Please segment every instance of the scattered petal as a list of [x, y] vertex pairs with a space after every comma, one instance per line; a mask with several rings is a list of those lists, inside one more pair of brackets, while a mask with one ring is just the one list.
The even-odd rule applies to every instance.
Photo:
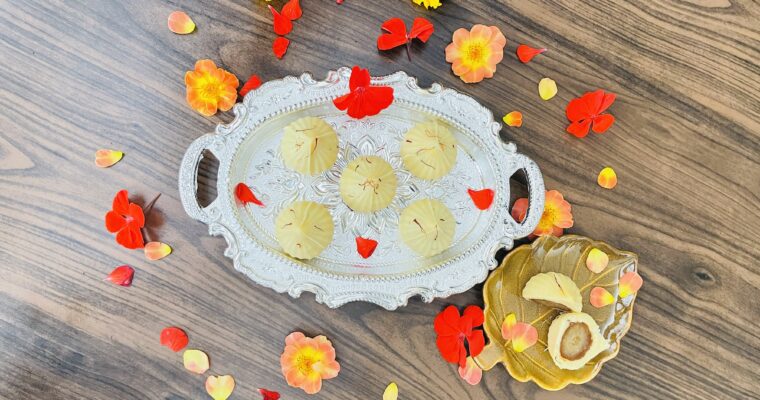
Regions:
[[542, 53], [548, 49], [543, 48], [539, 49], [535, 48], [522, 44], [517, 47], [516, 53], [519, 60], [523, 63], [527, 63], [531, 61], [535, 56]]
[[555, 81], [549, 78], [544, 78], [540, 80], [538, 87], [540, 97], [544, 100], [549, 100], [555, 96], [558, 91], [557, 86]]
[[413, 3], [424, 6], [427, 9], [433, 8], [434, 9], [438, 8], [441, 4], [441, 0], [412, 0]]
[[477, 385], [481, 381], [482, 377], [482, 370], [475, 362], [471, 357], [467, 357], [466, 363], [465, 367], [459, 367], [458, 370], [460, 377], [466, 382], [471, 385]]
[[292, 21], [297, 19], [301, 17], [302, 13], [302, 9], [301, 9], [299, 0], [289, 0], [282, 8], [282, 15]]
[[356, 237], [356, 241], [357, 251], [360, 255], [362, 257], [366, 259], [370, 257], [373, 254], [377, 247], [378, 243], [377, 241], [372, 239], [360, 237]]
[[252, 90], [257, 89], [262, 83], [258, 75], [254, 74], [249, 77], [249, 78], [239, 91], [240, 96], [243, 97]]
[[186, 347], [189, 341], [187, 334], [181, 329], [177, 327], [169, 327], [162, 330], [160, 337], [160, 341], [161, 345], [165, 346], [171, 349], [172, 351], [177, 352], [181, 350]]
[[588, 254], [586, 260], [586, 265], [589, 270], [595, 273], [599, 273], [603, 271], [608, 265], [609, 261], [609, 256], [603, 251], [597, 248], [592, 248]]
[[148, 260], [154, 261], [159, 260], [169, 255], [172, 251], [171, 247], [165, 243], [159, 242], [150, 242], [145, 245], [144, 250], [145, 255]]
[[598, 175], [597, 183], [602, 187], [606, 189], [613, 189], [617, 184], [617, 177], [615, 171], [610, 167], [604, 167]]
[[133, 278], [134, 273], [134, 269], [126, 264], [121, 266], [117, 267], [105, 278], [115, 284], [122, 286], [127, 287], [131, 286]]
[[278, 35], [282, 36], [286, 35], [291, 32], [292, 28], [292, 23], [290, 19], [283, 15], [270, 5], [267, 5], [273, 16], [274, 32]]
[[238, 201], [240, 201], [244, 206], [248, 203], [252, 203], [263, 207], [264, 205], [253, 193], [251, 189], [245, 184], [241, 182], [242, 183], [238, 183], [235, 189], [235, 195]]
[[503, 116], [503, 120], [508, 126], [513, 127], [521, 127], [523, 121], [523, 117], [521, 112], [517, 111], [513, 111]]
[[640, 289], [643, 284], [643, 280], [639, 274], [634, 271], [632, 271], [625, 274], [620, 278], [619, 283], [619, 294], [620, 298], [624, 298], [635, 293]]
[[287, 51], [290, 41], [286, 37], [278, 36], [273, 42], [273, 53], [278, 59], [282, 59], [284, 55]]
[[501, 334], [504, 339], [512, 342], [512, 347], [515, 352], [521, 352], [533, 346], [537, 342], [538, 336], [537, 329], [530, 324], [522, 322], [517, 322], [515, 314], [511, 313], [506, 316], [502, 324]]
[[487, 210], [491, 205], [494, 199], [495, 193], [492, 189], [486, 188], [487, 189], [478, 190], [468, 189], [468, 193], [476, 207], [481, 210]]
[[197, 374], [202, 374], [206, 372], [210, 367], [208, 355], [204, 352], [200, 350], [194, 349], [190, 349], [183, 352], [183, 363], [185, 368], [190, 371]]
[[263, 398], [262, 400], [279, 400], [281, 395], [277, 392], [273, 391], [266, 390], [268, 389], [259, 388], [258, 391], [262, 394]]
[[214, 375], [208, 377], [205, 383], [206, 392], [212, 397], [213, 400], [227, 400], [233, 391], [235, 386], [235, 382], [232, 376], [228, 375], [220, 376], [212, 376]]
[[170, 31], [176, 34], [188, 34], [194, 31], [196, 26], [194, 22], [185, 12], [179, 11], [174, 11], [169, 15], [168, 20], [168, 27]]
[[398, 398], [398, 388], [396, 383], [395, 382], [391, 382], [386, 388], [383, 394], [383, 400], [397, 400]]
[[604, 307], [611, 304], [615, 302], [615, 297], [608, 291], [604, 288], [600, 287], [595, 287], [590, 291], [590, 295], [589, 301], [591, 305], [597, 308]]
[[109, 167], [115, 164], [120, 161], [123, 157], [124, 153], [120, 151], [107, 149], [100, 149], [96, 151], [96, 155], [95, 162], [98, 167], [105, 168]]

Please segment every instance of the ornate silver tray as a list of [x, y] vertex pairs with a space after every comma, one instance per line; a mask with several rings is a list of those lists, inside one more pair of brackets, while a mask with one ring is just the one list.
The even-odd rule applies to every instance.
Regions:
[[[183, 158], [179, 173], [179, 190], [183, 205], [189, 216], [208, 225], [210, 234], [223, 236], [229, 245], [224, 254], [232, 259], [236, 269], [260, 284], [297, 297], [304, 291], [315, 292], [317, 301], [334, 308], [351, 301], [368, 301], [390, 310], [405, 305], [411, 296], [418, 295], [427, 301], [465, 291], [486, 278], [488, 271], [498, 266], [493, 255], [501, 248], [511, 248], [514, 239], [526, 236], [533, 231], [543, 211], [544, 187], [540, 171], [535, 163], [499, 138], [500, 124], [494, 121], [492, 113], [470, 97], [436, 84], [427, 89], [419, 88], [416, 79], [403, 72], [371, 79], [373, 84], [393, 86], [395, 100], [391, 106], [376, 116], [355, 120], [335, 108], [331, 100], [348, 92], [349, 68], [328, 72], [325, 80], [317, 81], [309, 74], [267, 82], [234, 107], [235, 119], [231, 124], [218, 126], [215, 133], [202, 136], [192, 143]], [[318, 258], [304, 261], [291, 258], [283, 252], [274, 237], [274, 219], [281, 209], [293, 201], [303, 199], [315, 201], [327, 206], [334, 218], [335, 230], [333, 242]], [[279, 144], [283, 129], [288, 123], [305, 116], [318, 116], [331, 124], [339, 134], [340, 150], [336, 164], [322, 175], [307, 177], [285, 167], [279, 156]], [[453, 129], [459, 146], [456, 164], [450, 174], [437, 181], [420, 180], [404, 170], [399, 154], [400, 139], [411, 125], [432, 118], [441, 119]], [[381, 156], [396, 169], [399, 186], [391, 206], [374, 213], [355, 213], [340, 200], [338, 182], [342, 168], [357, 155]], [[410, 250], [398, 239], [397, 220], [401, 210], [412, 201], [427, 197], [439, 199], [448, 206], [457, 220], [454, 242], [446, 251], [431, 257], [421, 257]], [[204, 150], [210, 150], [219, 161], [216, 199], [205, 208], [199, 206], [196, 195], [198, 166]], [[510, 189], [509, 179], [518, 170], [526, 171], [531, 207], [523, 224], [516, 223], [509, 214]], [[493, 205], [486, 212], [476, 209], [467, 193], [467, 189], [492, 188], [496, 193]], [[234, 189], [239, 181], [248, 184], [266, 207], [236, 204]], [[380, 243], [369, 259], [361, 258], [355, 248], [355, 236], [371, 237]]]

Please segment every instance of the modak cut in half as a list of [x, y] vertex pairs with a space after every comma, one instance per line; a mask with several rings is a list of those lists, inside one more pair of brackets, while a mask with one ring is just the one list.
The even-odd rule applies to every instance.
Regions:
[[391, 165], [380, 157], [374, 156], [361, 156], [351, 161], [342, 172], [339, 184], [340, 194], [345, 203], [353, 210], [359, 212], [373, 212], [388, 207], [396, 193], [397, 185], [397, 179]]
[[548, 332], [547, 347], [554, 363], [561, 369], [576, 370], [581, 368], [600, 353], [609, 348], [609, 344], [602, 335], [596, 321], [588, 314], [580, 312], [571, 312], [560, 315], [553, 320]]
[[301, 259], [310, 259], [319, 255], [332, 241], [334, 228], [332, 218], [329, 212], [323, 205], [309, 201], [297, 201], [282, 210], [275, 219], [275, 235], [277, 240], [287, 254], [293, 257]]
[[338, 152], [338, 136], [331, 126], [320, 118], [312, 117], [304, 117], [293, 122], [285, 127], [280, 147], [283, 161], [287, 167], [305, 175], [315, 175], [323, 172], [330, 168], [336, 161]]
[[430, 199], [423, 199], [414, 202], [403, 210], [399, 218], [399, 230], [402, 240], [413, 250], [423, 256], [431, 256], [441, 252], [450, 246], [453, 241], [456, 223], [449, 209], [441, 201]]
[[400, 146], [400, 151], [405, 168], [411, 173], [419, 178], [431, 180], [440, 178], [450, 172], [456, 162], [457, 150], [457, 143], [455, 138], [448, 127], [439, 121], [432, 121], [415, 125], [406, 134]]
[[582, 297], [579, 289], [573, 280], [566, 275], [554, 272], [538, 273], [529, 279], [522, 290], [522, 298], [539, 302], [550, 307], [579, 312], [582, 310]]

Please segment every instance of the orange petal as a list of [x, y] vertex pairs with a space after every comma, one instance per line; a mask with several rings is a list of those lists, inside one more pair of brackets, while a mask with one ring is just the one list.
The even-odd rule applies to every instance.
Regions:
[[586, 265], [588, 269], [595, 273], [599, 273], [603, 271], [607, 266], [609, 262], [609, 256], [603, 251], [597, 248], [592, 248], [588, 254], [586, 260]]
[[205, 386], [208, 394], [215, 400], [226, 400], [231, 394], [235, 386], [235, 382], [232, 376], [228, 375], [222, 376], [209, 376], [205, 382]]
[[589, 301], [592, 306], [599, 308], [609, 305], [615, 302], [615, 298], [610, 292], [605, 289], [601, 287], [594, 287], [590, 292], [590, 296]]
[[123, 157], [124, 153], [120, 151], [107, 149], [100, 149], [96, 151], [96, 155], [95, 162], [98, 167], [105, 168], [109, 167], [115, 164], [120, 161]]
[[502, 337], [507, 340], [512, 340], [514, 328], [517, 322], [516, 319], [516, 315], [513, 313], [509, 313], [505, 318], [502, 324], [501, 329]]
[[185, 13], [181, 11], [174, 11], [169, 15], [168, 20], [168, 26], [171, 31], [176, 34], [188, 34], [194, 31], [196, 26], [192, 19]]
[[628, 296], [637, 292], [643, 284], [643, 280], [639, 274], [634, 271], [632, 271], [625, 274], [620, 278], [619, 283], [619, 294], [620, 298], [624, 298]]
[[159, 260], [165, 257], [170, 254], [172, 250], [170, 246], [164, 243], [160, 242], [150, 242], [145, 244], [144, 251], [146, 258], [152, 261]]
[[613, 189], [617, 184], [617, 177], [615, 171], [610, 167], [606, 167], [600, 171], [597, 181], [600, 186], [606, 189]]
[[202, 351], [194, 349], [188, 349], [183, 354], [183, 363], [185, 368], [193, 373], [202, 374], [204, 373], [210, 368], [208, 355]]
[[520, 127], [522, 124], [522, 113], [518, 111], [513, 111], [503, 116], [503, 120], [508, 126], [513, 127]]
[[482, 370], [475, 362], [471, 357], [467, 357], [465, 367], [459, 367], [458, 370], [460, 377], [466, 382], [471, 385], [477, 385], [481, 381], [482, 377]]
[[549, 78], [544, 78], [539, 81], [538, 88], [540, 97], [544, 100], [549, 100], [554, 97], [557, 93], [558, 89], [555, 81]]
[[391, 382], [386, 388], [383, 394], [383, 400], [397, 400], [398, 398], [398, 387], [396, 383], [395, 382]]
[[512, 333], [512, 346], [514, 351], [519, 353], [533, 346], [537, 342], [538, 336], [536, 328], [529, 324], [520, 322], [514, 326]]

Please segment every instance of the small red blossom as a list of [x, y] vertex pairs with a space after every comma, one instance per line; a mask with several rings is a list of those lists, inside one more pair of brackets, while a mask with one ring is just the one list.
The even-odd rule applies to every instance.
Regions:
[[360, 255], [362, 257], [366, 259], [370, 257], [373, 254], [377, 247], [378, 243], [377, 241], [372, 239], [361, 237], [356, 237], [356, 241], [357, 251]]
[[254, 90], [261, 86], [262, 83], [258, 75], [254, 74], [249, 77], [249, 78], [239, 91], [240, 96], [243, 97], [252, 90]]
[[368, 69], [362, 69], [358, 66], [354, 66], [350, 77], [349, 84], [350, 92], [333, 100], [334, 105], [340, 110], [347, 110], [347, 114], [353, 118], [359, 119], [377, 114], [381, 111], [389, 106], [393, 101], [393, 88], [384, 86], [370, 86], [370, 75]]
[[416, 18], [413, 22], [412, 29], [407, 34], [406, 26], [403, 20], [399, 18], [393, 18], [384, 22], [381, 28], [385, 32], [378, 37], [377, 42], [377, 46], [379, 50], [388, 50], [402, 45], [406, 45], [407, 56], [411, 61], [411, 56], [409, 51], [409, 47], [413, 39], [417, 39], [424, 43], [428, 40], [434, 31], [434, 25], [424, 18]]
[[472, 329], [483, 324], [484, 320], [483, 310], [477, 306], [468, 306], [465, 310], [461, 317], [458, 310], [455, 306], [451, 305], [446, 308], [435, 318], [434, 325], [435, 330], [438, 335], [436, 343], [440, 353], [447, 362], [456, 363], [463, 368], [466, 366], [467, 352], [465, 345], [466, 340], [471, 357], [475, 357], [482, 351], [485, 341], [483, 331]]
[[105, 225], [108, 231], [112, 233], [116, 233], [116, 242], [129, 249], [136, 249], [144, 247], [144, 241], [141, 229], [145, 224], [145, 219], [142, 208], [136, 204], [128, 201], [128, 191], [122, 190], [116, 194], [113, 201], [112, 210], [105, 215]]
[[586, 136], [590, 129], [597, 133], [604, 133], [614, 122], [614, 116], [604, 113], [615, 101], [616, 95], [612, 93], [606, 93], [602, 90], [597, 90], [593, 92], [588, 92], [581, 96], [570, 101], [567, 106], [566, 111], [566, 115], [571, 124], [566, 128], [567, 132], [577, 137], [581, 138]]

